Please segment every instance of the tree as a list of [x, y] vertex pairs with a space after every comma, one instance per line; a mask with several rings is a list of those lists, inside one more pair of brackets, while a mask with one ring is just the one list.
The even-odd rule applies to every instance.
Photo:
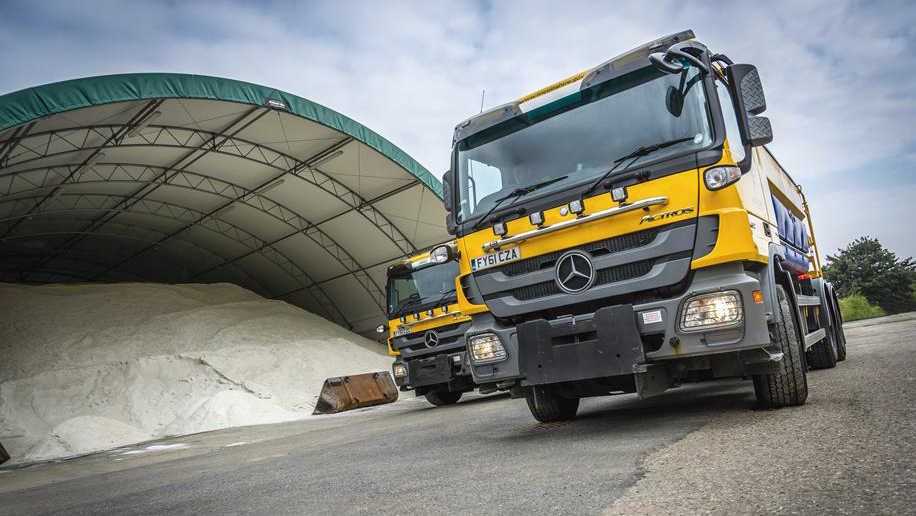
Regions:
[[897, 313], [916, 309], [916, 299], [914, 299], [914, 287], [916, 287], [916, 264], [911, 257], [901, 261], [894, 253], [884, 248], [876, 238], [862, 237], [850, 243], [845, 249], [839, 249], [835, 256], [828, 255], [824, 273], [828, 281], [832, 282], [841, 298], [861, 293], [871, 304], [876, 304], [889, 313]]

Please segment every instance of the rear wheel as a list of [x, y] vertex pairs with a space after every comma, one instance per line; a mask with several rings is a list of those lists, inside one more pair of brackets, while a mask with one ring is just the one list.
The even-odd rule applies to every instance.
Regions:
[[781, 322], [775, 325], [775, 342], [784, 355], [783, 360], [779, 362], [777, 371], [769, 374], [754, 375], [753, 379], [756, 397], [763, 408], [777, 408], [804, 404], [807, 397], [806, 366], [802, 344], [798, 335], [792, 309], [785, 292], [782, 286], [777, 285], [776, 290]]
[[834, 326], [826, 328], [825, 337], [819, 342], [811, 346], [807, 353], [807, 360], [812, 369], [826, 369], [835, 367], [838, 360], [838, 345]]
[[847, 354], [846, 343], [846, 339], [843, 326], [842, 314], [837, 303], [834, 303], [834, 322], [835, 320], [834, 328], [837, 345], [837, 361], [845, 361]]
[[455, 392], [444, 390], [436, 390], [434, 391], [428, 391], [425, 395], [427, 401], [436, 406], [452, 405], [458, 402], [462, 395], [462, 392]]
[[527, 392], [526, 397], [527, 404], [532, 415], [540, 422], [552, 422], [573, 419], [578, 409], [580, 399], [577, 397], [571, 398], [561, 396], [556, 389], [550, 386], [534, 386]]

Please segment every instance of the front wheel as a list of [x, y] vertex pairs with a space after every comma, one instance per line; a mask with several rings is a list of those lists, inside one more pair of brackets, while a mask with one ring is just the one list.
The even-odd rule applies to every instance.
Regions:
[[807, 395], [806, 364], [804, 358], [803, 347], [796, 329], [795, 319], [786, 294], [782, 287], [777, 284], [776, 289], [781, 322], [775, 325], [775, 342], [784, 356], [775, 373], [754, 375], [753, 379], [756, 397], [763, 408], [776, 408], [801, 405], [806, 401]]
[[559, 394], [556, 389], [550, 386], [534, 386], [526, 393], [526, 401], [532, 415], [539, 421], [545, 423], [573, 419], [577, 412], [580, 400], [578, 397], [564, 397]]
[[433, 405], [438, 406], [452, 405], [458, 402], [462, 395], [462, 392], [455, 392], [444, 390], [438, 390], [434, 391], [428, 391], [425, 395], [427, 401]]

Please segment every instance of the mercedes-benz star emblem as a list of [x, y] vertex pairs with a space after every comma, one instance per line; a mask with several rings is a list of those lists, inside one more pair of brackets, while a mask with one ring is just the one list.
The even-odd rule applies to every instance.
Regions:
[[560, 257], [555, 268], [555, 278], [558, 285], [562, 290], [568, 293], [579, 293], [589, 288], [592, 284], [594, 280], [594, 269], [590, 259], [587, 255], [580, 251], [570, 251]]
[[439, 337], [435, 331], [429, 331], [424, 335], [424, 340], [425, 344], [429, 347], [435, 347], [439, 342]]

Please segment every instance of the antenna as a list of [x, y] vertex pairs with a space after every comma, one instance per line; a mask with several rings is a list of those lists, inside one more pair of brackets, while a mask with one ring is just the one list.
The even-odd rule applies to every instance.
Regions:
[[485, 94], [485, 90], [486, 89], [482, 90], [481, 102], [480, 111], [482, 113], [484, 105]]

